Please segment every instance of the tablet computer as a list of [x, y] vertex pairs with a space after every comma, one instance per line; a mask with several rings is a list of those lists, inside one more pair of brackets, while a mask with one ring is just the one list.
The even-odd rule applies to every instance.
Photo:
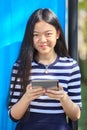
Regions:
[[50, 88], [53, 89], [51, 88], [56, 89], [58, 88], [58, 80], [52, 79], [54, 80], [49, 79], [51, 80], [32, 80], [32, 87], [39, 86], [46, 88], [45, 89]]

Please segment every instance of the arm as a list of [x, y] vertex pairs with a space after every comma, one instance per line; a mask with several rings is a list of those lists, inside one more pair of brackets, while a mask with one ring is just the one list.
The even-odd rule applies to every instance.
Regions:
[[17, 103], [12, 106], [10, 112], [12, 113], [10, 113], [13, 119], [17, 120], [21, 119], [28, 108], [31, 101], [37, 98], [42, 95], [44, 91], [42, 91], [44, 90], [40, 87], [33, 89], [32, 88], [29, 84], [26, 89], [26, 92], [25, 93]]
[[26, 94], [24, 94], [21, 99], [10, 108], [10, 115], [12, 119], [16, 121], [22, 118], [29, 106], [29, 101], [25, 95]]
[[32, 89], [31, 85], [29, 85], [26, 87], [26, 91], [22, 97], [20, 98], [21, 89], [21, 85], [20, 78], [18, 75], [19, 64], [17, 63], [15, 64], [14, 65], [12, 71], [11, 77], [10, 88], [10, 99], [8, 109], [9, 109], [9, 113], [11, 118], [16, 121], [17, 120], [21, 119], [22, 117], [25, 113], [29, 106], [31, 101], [40, 96], [43, 92], [42, 88]]
[[[79, 106], [71, 100], [69, 96], [64, 92], [63, 92], [63, 96], [64, 97], [60, 98], [60, 101], [65, 112], [68, 117], [74, 121], [80, 118], [81, 111], [80, 110]], [[60, 90], [62, 91], [64, 90]]]
[[60, 101], [63, 108], [67, 116], [73, 120], [79, 119], [80, 118], [81, 110], [80, 112], [81, 102], [81, 90], [80, 86], [81, 82], [80, 83], [81, 77], [80, 73], [79, 68], [76, 62], [74, 62], [71, 67], [71, 75], [69, 76], [69, 80], [67, 85], [68, 89], [67, 87], [67, 93], [63, 90], [63, 86], [59, 85], [59, 87], [58, 85], [59, 89], [58, 91], [48, 90], [47, 89], [46, 94], [50, 97]]
[[46, 89], [46, 95], [48, 95], [50, 97], [60, 101], [64, 110], [64, 111], [69, 118], [73, 120], [76, 120], [80, 118], [80, 109], [78, 105], [72, 101], [63, 89], [63, 88], [60, 84], [59, 86], [59, 90], [57, 91], [48, 89], [47, 91]]

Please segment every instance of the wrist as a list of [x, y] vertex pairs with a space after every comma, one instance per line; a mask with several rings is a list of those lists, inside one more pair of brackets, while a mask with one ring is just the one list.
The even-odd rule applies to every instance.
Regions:
[[66, 92], [61, 98], [60, 100], [61, 104], [62, 102], [66, 102], [69, 98]]
[[29, 104], [31, 102], [28, 95], [27, 96], [26, 91], [22, 97], [22, 101], [23, 99], [25, 103], [26, 102]]

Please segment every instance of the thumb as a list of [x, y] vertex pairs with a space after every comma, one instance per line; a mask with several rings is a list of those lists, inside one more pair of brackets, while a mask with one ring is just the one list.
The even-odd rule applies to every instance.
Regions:
[[63, 89], [62, 85], [58, 84], [58, 88], [59, 90], [63, 90]]
[[31, 84], [28, 84], [26, 88], [26, 90], [32, 89], [32, 88]]

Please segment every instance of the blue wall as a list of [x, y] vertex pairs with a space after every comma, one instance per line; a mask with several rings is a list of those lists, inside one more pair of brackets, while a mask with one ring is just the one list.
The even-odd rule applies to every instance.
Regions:
[[54, 1], [46, 0], [37, 0], [37, 3], [36, 0], [0, 0], [0, 17], [1, 15], [0, 22], [0, 130], [14, 130], [16, 123], [12, 122], [8, 116], [7, 108], [8, 98], [9, 86], [10, 82], [10, 78], [12, 66], [16, 59], [18, 55], [20, 48], [22, 39], [24, 34], [26, 23], [28, 18], [35, 9], [40, 8], [46, 8], [46, 7], [51, 9], [55, 12], [58, 17], [64, 32], [65, 32], [65, 21], [66, 23], [65, 16], [66, 12], [65, 7], [65, 1], [67, 0], [52, 0]]

